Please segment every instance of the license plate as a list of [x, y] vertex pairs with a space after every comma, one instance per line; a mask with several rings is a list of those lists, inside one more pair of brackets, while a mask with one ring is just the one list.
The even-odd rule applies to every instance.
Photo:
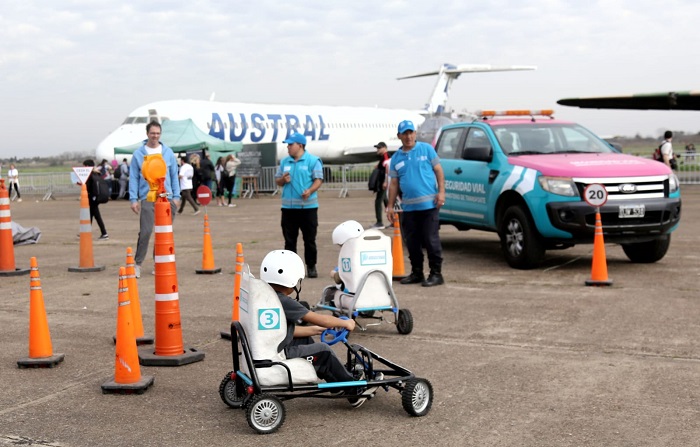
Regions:
[[619, 218], [635, 218], [644, 217], [645, 213], [645, 205], [620, 205], [619, 208]]

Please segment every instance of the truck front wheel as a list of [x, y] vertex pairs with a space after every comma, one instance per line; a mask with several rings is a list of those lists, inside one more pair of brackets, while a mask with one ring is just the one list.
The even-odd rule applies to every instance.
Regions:
[[501, 243], [501, 247], [508, 264], [512, 267], [518, 269], [531, 269], [537, 267], [544, 257], [545, 251], [544, 247], [536, 230], [527, 213], [521, 206], [516, 205], [508, 207], [506, 210], [499, 228], [499, 235]]
[[622, 244], [623, 251], [632, 263], [653, 263], [663, 258], [667, 252], [670, 245], [671, 236], [670, 234], [658, 239], [640, 243], [626, 244]]

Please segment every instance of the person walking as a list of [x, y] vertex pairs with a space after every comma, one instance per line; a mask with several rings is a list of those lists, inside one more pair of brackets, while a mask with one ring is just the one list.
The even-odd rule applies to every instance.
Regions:
[[237, 167], [241, 164], [241, 160], [233, 154], [229, 154], [226, 159], [225, 167], [226, 171], [226, 189], [228, 192], [228, 207], [235, 207], [236, 205], [231, 203], [232, 198], [234, 193], [236, 174]]
[[288, 145], [289, 156], [283, 159], [275, 175], [276, 184], [282, 188], [281, 223], [282, 231], [285, 242], [285, 249], [297, 253], [297, 244], [298, 234], [301, 229], [304, 243], [304, 258], [307, 270], [307, 276], [311, 278], [318, 278], [317, 267], [317, 252], [316, 239], [318, 223], [318, 201], [317, 190], [321, 187], [323, 180], [323, 166], [320, 158], [308, 153], [305, 148], [307, 142], [306, 137], [298, 132], [294, 132], [283, 142]]
[[98, 191], [96, 188], [96, 184], [102, 176], [102, 173], [99, 167], [95, 168], [95, 163], [93, 159], [88, 159], [83, 162], [83, 166], [93, 168], [93, 170], [88, 178], [86, 182], [86, 187], [88, 194], [90, 219], [92, 225], [93, 217], [97, 222], [101, 234], [98, 240], [108, 240], [109, 238], [106, 228], [99, 209], [98, 195]]
[[188, 158], [186, 157], [181, 158], [181, 165], [179, 171], [180, 190], [182, 199], [179, 207], [178, 214], [182, 214], [186, 202], [190, 203], [194, 210], [193, 215], [197, 215], [200, 211], [192, 195], [194, 171], [193, 166], [188, 163]]
[[8, 192], [11, 196], [13, 187], [15, 189], [17, 196], [16, 198], [17, 202], [22, 202], [21, 195], [19, 187], [19, 174], [17, 169], [14, 164], [10, 163], [7, 175], [9, 183]]
[[226, 180], [228, 177], [228, 173], [225, 167], [225, 161], [224, 157], [219, 157], [216, 163], [214, 173], [215, 171], [216, 183], [216, 201], [218, 206], [220, 207], [224, 206], [223, 201], [224, 192], [226, 188]]
[[673, 133], [669, 130], [667, 130], [664, 135], [664, 140], [660, 146], [660, 150], [663, 162], [671, 169], [676, 170], [677, 168], [677, 163], [674, 154], [672, 146]]
[[154, 229], [155, 207], [155, 194], [148, 195], [151, 188], [148, 181], [143, 177], [142, 167], [146, 157], [162, 157], [166, 167], [166, 172], [164, 186], [171, 205], [171, 214], [174, 220], [175, 212], [180, 204], [180, 190], [177, 161], [171, 148], [160, 141], [161, 131], [161, 125], [156, 121], [152, 121], [146, 126], [147, 138], [143, 143], [133, 154], [130, 166], [129, 189], [130, 202], [132, 211], [139, 216], [139, 229], [135, 259], [135, 277], [141, 277], [141, 266], [146, 256], [151, 235]]
[[[402, 193], [402, 201], [403, 213], [402, 230], [408, 251], [411, 265], [411, 274], [399, 281], [403, 284], [421, 283], [424, 288], [443, 284], [442, 267], [442, 249], [439, 236], [439, 208], [443, 206], [445, 201], [445, 184], [444, 173], [435, 150], [430, 144], [416, 141], [415, 125], [410, 121], [406, 120], [399, 123], [397, 135], [402, 145], [390, 160], [388, 205], [385, 212], [390, 223], [394, 220], [394, 206], [400, 189]], [[430, 269], [430, 273], [426, 281], [423, 271], [423, 248], [426, 249]]]
[[383, 210], [388, 204], [388, 200], [386, 192], [388, 185], [388, 176], [386, 175], [389, 169], [390, 158], [388, 155], [387, 145], [383, 142], [379, 142], [375, 147], [377, 151], [377, 155], [379, 159], [378, 163], [375, 169], [378, 170], [379, 174], [374, 186], [375, 196], [375, 212], [376, 222], [369, 228], [380, 229], [385, 228], [382, 218]]
[[118, 179], [119, 186], [119, 190], [118, 199], [123, 199], [126, 195], [129, 176], [129, 168], [126, 157], [122, 162], [115, 170], [115, 175]]
[[205, 152], [203, 157], [199, 160], [199, 164], [201, 180], [201, 184], [207, 186], [212, 191], [212, 179], [214, 172], [215, 168], [212, 162], [209, 157], [209, 153]]

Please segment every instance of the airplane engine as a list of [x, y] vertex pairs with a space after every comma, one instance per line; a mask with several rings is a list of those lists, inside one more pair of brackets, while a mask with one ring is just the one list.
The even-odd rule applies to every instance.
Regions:
[[434, 139], [440, 128], [446, 125], [451, 124], [454, 122], [451, 118], [444, 116], [433, 116], [427, 118], [418, 128], [416, 137], [417, 141], [425, 142], [429, 144], [434, 144]]

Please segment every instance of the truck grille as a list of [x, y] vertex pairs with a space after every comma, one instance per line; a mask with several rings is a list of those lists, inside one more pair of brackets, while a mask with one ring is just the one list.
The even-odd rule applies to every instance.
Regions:
[[580, 195], [583, 197], [583, 191], [586, 186], [590, 184], [603, 184], [608, 194], [608, 203], [619, 201], [636, 201], [648, 199], [662, 199], [668, 196], [668, 176], [662, 175], [660, 176], [626, 177], [612, 178], [575, 178], [573, 179], [577, 186]]

